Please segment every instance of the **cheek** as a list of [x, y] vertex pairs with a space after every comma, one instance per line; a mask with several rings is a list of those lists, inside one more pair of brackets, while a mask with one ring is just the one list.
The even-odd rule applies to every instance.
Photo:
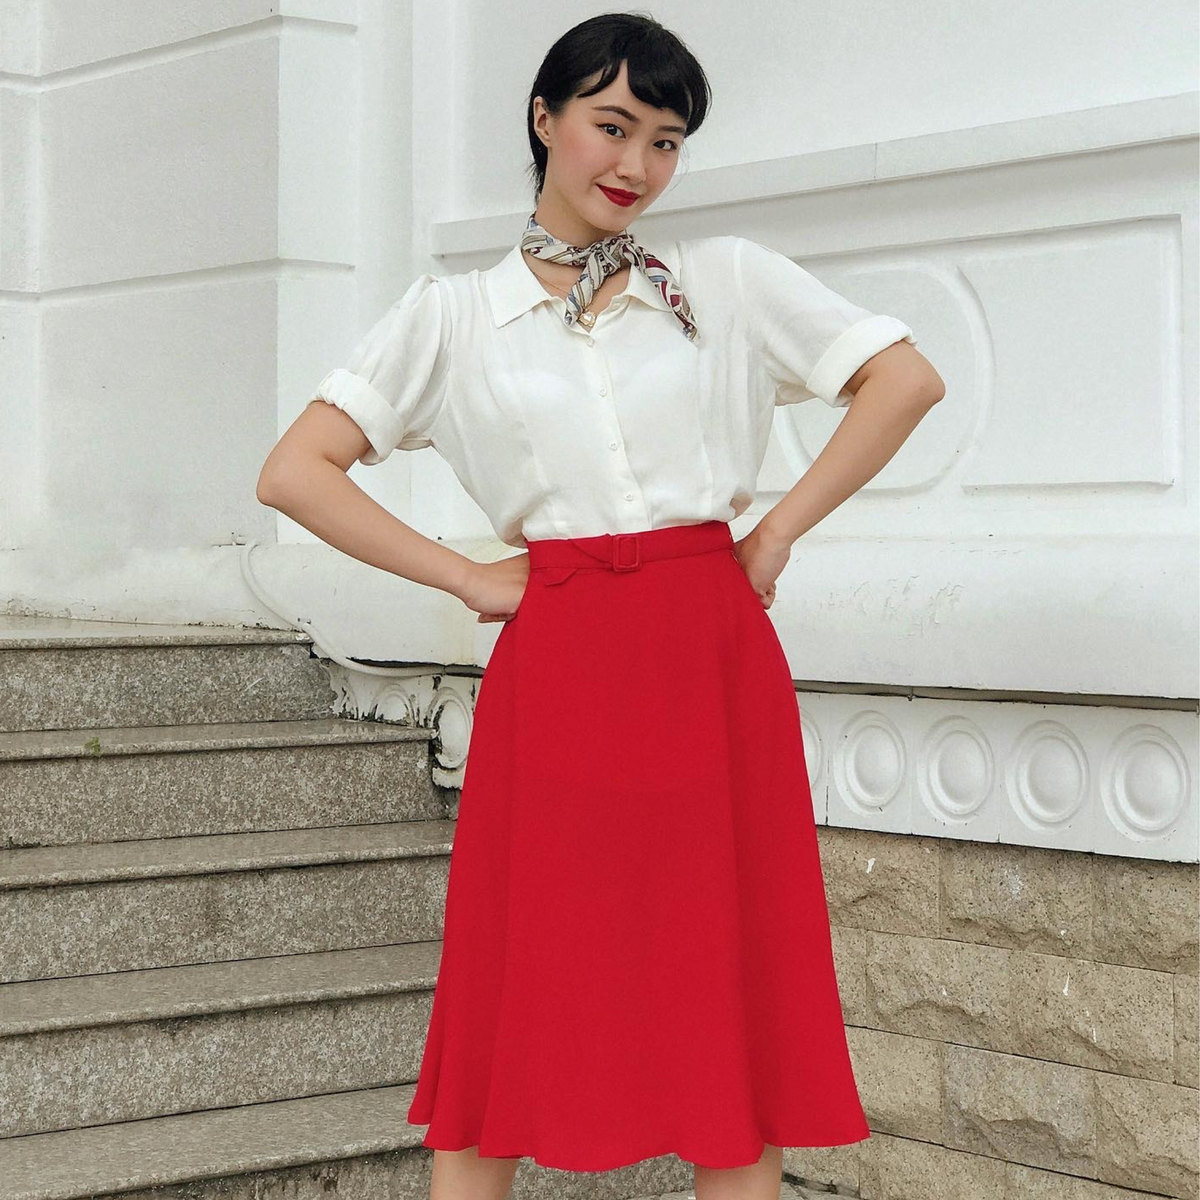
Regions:
[[660, 190], [668, 185], [673, 177], [677, 161], [673, 159], [656, 163], [652, 166], [650, 177], [654, 190]]
[[612, 144], [604, 140], [604, 135], [599, 133], [592, 137], [587, 130], [566, 134], [561, 143], [566, 160], [572, 173], [585, 180], [589, 180], [608, 171], [614, 157]]

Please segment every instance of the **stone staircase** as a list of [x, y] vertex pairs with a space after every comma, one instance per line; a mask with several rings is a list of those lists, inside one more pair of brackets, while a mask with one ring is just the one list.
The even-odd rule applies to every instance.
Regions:
[[[296, 1197], [386, 1193], [395, 1199], [428, 1197], [432, 1152], [419, 1145], [425, 1128], [406, 1124], [437, 972], [456, 797], [433, 786], [430, 768], [431, 731], [330, 717], [331, 688], [306, 636], [290, 632], [9, 618], [0, 623], [0, 1199], [63, 1200], [95, 1196], [260, 1197], [276, 1188]], [[512, 1196], [616, 1200], [688, 1189], [691, 1166], [669, 1156], [596, 1175], [556, 1171], [523, 1159]]]

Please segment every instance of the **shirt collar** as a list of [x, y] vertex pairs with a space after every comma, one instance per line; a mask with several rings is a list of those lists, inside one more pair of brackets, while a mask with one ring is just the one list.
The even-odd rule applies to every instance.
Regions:
[[[521, 246], [518, 242], [497, 265], [484, 272], [486, 287], [495, 326], [500, 327], [544, 301], [550, 302], [555, 298], [544, 287], [524, 260]], [[630, 264], [631, 268], [626, 289], [628, 295], [654, 307], [670, 311], [670, 306], [655, 286], [636, 265]], [[663, 261], [671, 265], [664, 256]]]

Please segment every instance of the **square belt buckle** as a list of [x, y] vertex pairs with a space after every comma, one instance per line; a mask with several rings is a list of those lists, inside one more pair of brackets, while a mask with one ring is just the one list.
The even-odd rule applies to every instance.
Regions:
[[[617, 571], [627, 571], [637, 569], [641, 566], [640, 555], [640, 540], [637, 534], [626, 534], [622, 535], [614, 535], [611, 546], [612, 552], [612, 570]], [[621, 546], [631, 544], [633, 549], [632, 561], [628, 561], [628, 555], [622, 555]]]

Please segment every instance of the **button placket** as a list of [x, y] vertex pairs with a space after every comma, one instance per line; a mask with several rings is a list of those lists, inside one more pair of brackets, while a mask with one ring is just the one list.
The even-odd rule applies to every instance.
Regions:
[[[621, 453], [623, 443], [616, 415], [615, 401], [611, 394], [611, 380], [608, 376], [606, 363], [602, 351], [598, 356], [598, 361], [602, 375], [601, 381], [597, 386], [598, 395], [608, 400], [612, 428], [615, 436], [608, 442], [609, 449], [616, 455], [621, 456], [621, 466], [617, 468], [617, 476], [624, 479], [627, 485], [636, 482], [629, 467], [628, 462]], [[639, 494], [634, 490], [627, 490], [622, 494], [627, 505], [636, 503]], [[590, 336], [586, 340], [589, 348], [596, 348], [595, 339]]]

